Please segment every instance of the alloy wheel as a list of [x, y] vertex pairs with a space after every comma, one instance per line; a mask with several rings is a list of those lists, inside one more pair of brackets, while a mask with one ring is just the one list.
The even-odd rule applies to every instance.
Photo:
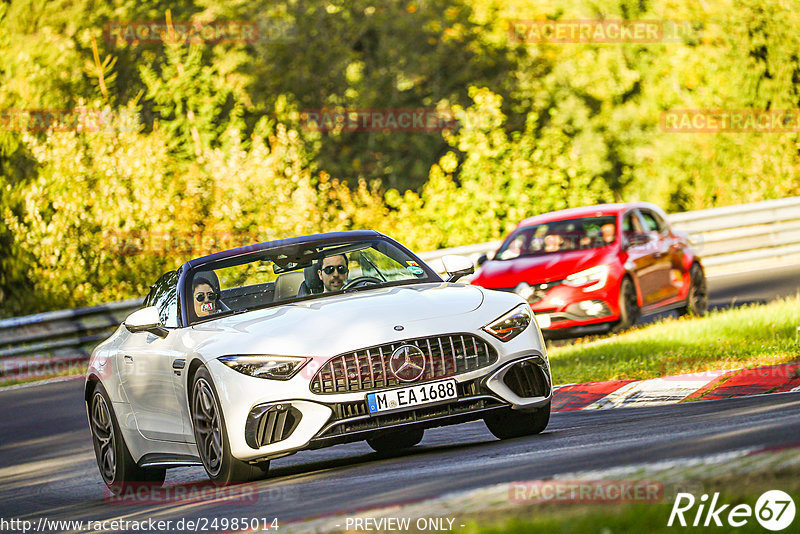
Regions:
[[205, 379], [199, 378], [195, 385], [193, 399], [193, 408], [194, 426], [197, 437], [198, 450], [202, 460], [210, 474], [214, 476], [219, 473], [222, 463], [222, 440], [219, 421], [219, 417], [213, 391], [209, 383]]
[[101, 473], [104, 479], [109, 482], [113, 481], [115, 476], [117, 459], [116, 458], [115, 440], [113, 424], [108, 406], [103, 396], [100, 392], [96, 392], [93, 397], [91, 415], [91, 429], [98, 453], [98, 461]]

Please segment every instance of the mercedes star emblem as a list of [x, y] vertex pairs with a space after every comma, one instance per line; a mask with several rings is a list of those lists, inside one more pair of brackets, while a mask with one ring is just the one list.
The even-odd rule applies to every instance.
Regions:
[[424, 353], [417, 346], [411, 345], [403, 345], [393, 351], [390, 359], [389, 366], [394, 375], [401, 381], [408, 382], [415, 381], [422, 377], [425, 371], [426, 362]]

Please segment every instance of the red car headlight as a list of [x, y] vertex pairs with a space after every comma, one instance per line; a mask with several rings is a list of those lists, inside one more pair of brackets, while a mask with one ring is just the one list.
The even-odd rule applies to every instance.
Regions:
[[608, 265], [600, 265], [568, 276], [563, 283], [569, 286], [576, 287], [589, 286], [583, 288], [584, 293], [604, 287], [607, 281], [610, 269]]

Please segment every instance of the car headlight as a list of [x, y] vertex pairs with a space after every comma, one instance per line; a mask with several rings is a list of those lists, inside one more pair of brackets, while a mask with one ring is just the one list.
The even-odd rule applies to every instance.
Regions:
[[232, 355], [218, 358], [222, 363], [235, 370], [246, 375], [261, 378], [281, 380], [287, 380], [293, 377], [303, 366], [310, 358], [302, 357], [267, 355]]
[[504, 342], [511, 340], [525, 330], [531, 322], [532, 318], [532, 313], [528, 304], [522, 304], [513, 309], [491, 323], [483, 327], [483, 330]]
[[601, 288], [606, 284], [610, 270], [608, 265], [600, 265], [571, 275], [566, 278], [563, 283], [568, 286], [577, 287], [585, 286], [591, 284], [593, 284], [583, 289], [584, 292], [592, 291]]

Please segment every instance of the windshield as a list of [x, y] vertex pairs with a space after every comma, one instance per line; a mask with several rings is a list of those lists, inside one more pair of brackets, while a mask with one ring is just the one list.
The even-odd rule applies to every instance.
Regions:
[[615, 216], [601, 216], [563, 220], [520, 228], [513, 232], [501, 246], [494, 258], [500, 260], [506, 260], [527, 255], [537, 255], [560, 252], [604, 247], [615, 242], [617, 233]]
[[441, 281], [432, 270], [418, 260], [386, 240], [377, 239], [366, 241], [311, 243], [269, 249], [253, 255], [220, 261], [197, 268], [187, 280], [185, 290], [190, 291], [188, 316], [191, 323], [233, 313], [301, 300], [325, 297], [332, 294], [373, 288], [382, 286], [434, 281]]

